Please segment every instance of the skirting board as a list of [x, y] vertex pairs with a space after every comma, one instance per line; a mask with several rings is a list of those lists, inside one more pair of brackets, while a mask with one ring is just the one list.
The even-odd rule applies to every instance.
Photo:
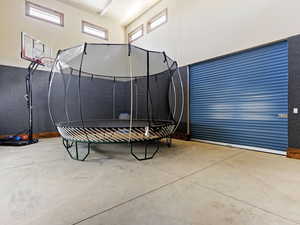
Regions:
[[[57, 132], [46, 132], [42, 133], [39, 133], [33, 134], [33, 138], [38, 139], [43, 138], [47, 138], [58, 137], [61, 135]], [[0, 138], [4, 138], [10, 135], [1, 135]], [[21, 134], [18, 136], [23, 135], [25, 134]]]
[[283, 151], [281, 151], [269, 149], [255, 147], [247, 146], [232, 144], [224, 143], [220, 142], [208, 141], [206, 140], [194, 139], [193, 138], [190, 140], [195, 141], [207, 143], [219, 145], [232, 147], [237, 148], [239, 148], [249, 150], [262, 152], [275, 154], [287, 156], [287, 152]]
[[300, 149], [296, 148], [288, 148], [287, 157], [290, 158], [296, 159], [300, 159]]
[[57, 132], [43, 132], [45, 133], [41, 133], [35, 134], [33, 136], [37, 135], [36, 136], [36, 138], [47, 138], [60, 137], [60, 134]]

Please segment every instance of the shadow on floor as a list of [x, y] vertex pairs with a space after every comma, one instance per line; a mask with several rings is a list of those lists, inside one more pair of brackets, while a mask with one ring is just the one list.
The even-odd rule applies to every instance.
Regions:
[[[129, 161], [135, 160], [133, 156], [131, 155], [130, 150], [130, 144], [126, 143], [119, 144], [91, 144], [91, 153], [84, 162], [93, 162], [101, 160], [120, 159], [124, 160]], [[176, 154], [179, 148], [178, 144], [173, 143], [171, 147], [168, 147], [167, 143], [163, 140], [161, 140], [158, 154], [153, 158], [163, 155], [163, 157], [168, 157], [168, 156]], [[139, 156], [143, 156], [145, 147], [145, 143], [134, 143], [134, 152]], [[87, 144], [78, 144], [79, 155], [83, 155], [87, 153]], [[148, 154], [150, 155], [157, 149], [155, 144], [151, 144], [148, 148]], [[72, 154], [75, 154], [75, 148], [71, 149]]]

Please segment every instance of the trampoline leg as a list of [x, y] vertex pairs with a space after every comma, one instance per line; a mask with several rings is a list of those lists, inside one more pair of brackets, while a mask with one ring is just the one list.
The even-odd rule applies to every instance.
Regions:
[[70, 145], [69, 142], [69, 141], [65, 139], [63, 139], [63, 144], [70, 157], [75, 160], [75, 159], [69, 150], [73, 145], [73, 141]]
[[76, 160], [78, 160], [78, 146], [77, 142], [75, 142], [76, 152]]
[[86, 155], [85, 155], [83, 159], [81, 159], [81, 161], [85, 161], [85, 160], [88, 156], [90, 153], [91, 143], [88, 143], [88, 151]]
[[90, 153], [91, 143], [88, 143], [88, 151], [86, 155], [84, 155], [84, 157], [80, 159], [79, 156], [78, 146], [78, 142], [75, 142], [75, 158], [73, 155], [70, 151], [69, 149], [73, 147], [74, 142], [69, 143], [69, 140], [63, 139], [63, 144], [67, 151], [70, 157], [74, 160], [83, 161], [87, 158]]
[[[135, 143], [130, 143], [131, 153], [134, 157], [136, 159], [140, 161], [152, 159], [155, 156], [159, 149], [160, 143], [159, 141], [152, 141], [150, 142], [146, 142], [144, 154], [144, 157], [139, 157], [134, 153], [133, 148], [133, 144]], [[149, 156], [148, 155], [148, 145], [151, 143], [156, 143], [156, 148], [154, 152]]]
[[63, 140], [63, 145], [67, 148], [71, 148], [72, 147], [74, 142], [71, 142], [71, 145], [68, 140], [64, 139]]

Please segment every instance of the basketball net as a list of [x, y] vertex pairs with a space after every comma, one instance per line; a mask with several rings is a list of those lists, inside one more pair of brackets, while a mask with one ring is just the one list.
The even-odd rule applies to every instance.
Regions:
[[42, 57], [40, 58], [35, 60], [35, 61], [48, 69], [51, 70], [54, 63], [55, 59], [50, 57]]

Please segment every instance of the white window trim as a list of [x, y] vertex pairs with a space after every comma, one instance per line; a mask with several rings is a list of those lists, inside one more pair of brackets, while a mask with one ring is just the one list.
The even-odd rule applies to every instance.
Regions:
[[[64, 27], [64, 14], [55, 10], [49, 8], [33, 3], [29, 1], [25, 1], [25, 15], [32, 18], [46, 22], [60, 26]], [[30, 14], [30, 9], [33, 8], [34, 8], [38, 10], [43, 11], [46, 13], [51, 14], [60, 18], [60, 23], [58, 23], [45, 19]]]
[[[131, 43], [139, 39], [144, 36], [144, 26], [143, 24], [139, 26], [129, 33], [128, 34], [128, 42]], [[142, 32], [141, 36], [138, 37], [131, 40], [131, 36], [132, 36], [139, 31], [143, 31]]]
[[[168, 9], [166, 8], [163, 10], [155, 16], [150, 19], [147, 23], [147, 31], [148, 33], [153, 31], [160, 27], [168, 22]], [[151, 24], [157, 20], [161, 17], [163, 16], [166, 16], [166, 20], [165, 21], [154, 28], [151, 28]]]
[[[99, 39], [105, 40], [108, 41], [109, 39], [109, 33], [108, 29], [105, 28], [91, 23], [86, 21], [82, 20], [82, 33], [95, 37]], [[101, 31], [105, 33], [105, 38], [92, 34], [88, 32], [86, 32], [85, 33], [84, 28], [86, 25], [97, 30]]]

